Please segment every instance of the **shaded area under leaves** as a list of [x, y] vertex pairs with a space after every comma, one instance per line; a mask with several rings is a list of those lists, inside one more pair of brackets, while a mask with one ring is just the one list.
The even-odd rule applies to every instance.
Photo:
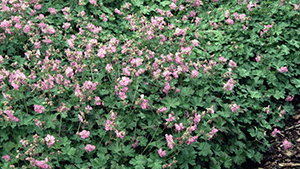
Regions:
[[[281, 132], [271, 139], [270, 142], [271, 145], [267, 152], [263, 153], [263, 159], [260, 164], [251, 162], [247, 162], [242, 165], [242, 168], [247, 169], [300, 169], [300, 109], [298, 105], [300, 101], [299, 97], [295, 97], [293, 104], [296, 110], [296, 113], [285, 121], [286, 126], [282, 129], [279, 129]], [[290, 148], [286, 149], [282, 146], [283, 140], [288, 140], [292, 145]]]

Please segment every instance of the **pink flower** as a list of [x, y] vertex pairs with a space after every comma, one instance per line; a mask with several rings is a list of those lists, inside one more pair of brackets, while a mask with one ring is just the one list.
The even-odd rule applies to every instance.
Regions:
[[300, 5], [294, 4], [294, 8], [295, 12], [299, 7], [300, 9]]
[[252, 7], [256, 5], [251, 2], [247, 5], [249, 11], [252, 11]]
[[84, 130], [78, 134], [80, 135], [82, 139], [88, 138], [90, 134], [90, 132], [89, 131]]
[[277, 70], [282, 73], [288, 72], [288, 70], [287, 66], [283, 67], [282, 67]]
[[201, 120], [201, 115], [196, 113], [195, 112], [194, 124], [200, 122]]
[[118, 132], [118, 130], [115, 130], [115, 131], [117, 138], [119, 138], [123, 139], [125, 135], [125, 131]]
[[209, 136], [208, 140], [210, 140], [218, 131], [218, 129], [213, 128], [213, 129], [210, 133], [209, 131]]
[[105, 126], [105, 130], [108, 131], [112, 130], [113, 128], [113, 121], [107, 120]]
[[102, 20], [106, 22], [108, 20], [106, 16], [103, 14], [100, 16], [104, 19]]
[[122, 77], [122, 81], [121, 79], [120, 84], [123, 86], [127, 86], [130, 82], [131, 84], [131, 80], [127, 77]]
[[45, 138], [46, 143], [50, 149], [51, 145], [53, 145], [55, 142], [55, 137], [51, 135], [48, 134]]
[[240, 14], [239, 17], [242, 23], [245, 19], [246, 17], [246, 15], [245, 14]]
[[45, 169], [49, 168], [51, 166], [47, 165], [48, 158], [47, 160], [47, 157], [45, 161], [43, 160], [44, 161], [35, 160], [35, 165], [38, 167]]
[[28, 144], [28, 140], [26, 140], [20, 139], [20, 142], [25, 148]]
[[11, 159], [9, 155], [5, 155], [1, 157], [3, 158], [2, 159], [6, 160], [4, 161], [9, 161], [10, 163]]
[[34, 5], [34, 9], [40, 10], [42, 7], [39, 3], [38, 5]]
[[167, 109], [168, 108], [162, 107], [157, 110], [160, 112], [165, 112]]
[[199, 41], [195, 39], [191, 41], [194, 47], [195, 45], [197, 48]]
[[191, 17], [195, 17], [196, 16], [196, 12], [195, 11], [191, 11], [190, 16]]
[[117, 113], [111, 112], [110, 118], [113, 120], [115, 120], [117, 115]]
[[54, 34], [56, 32], [55, 29], [51, 26], [47, 28], [47, 32], [50, 34]]
[[187, 16], [185, 14], [182, 19], [184, 22], [188, 20]]
[[39, 129], [42, 125], [42, 122], [37, 119], [33, 120], [35, 121], [35, 125], [39, 127]]
[[48, 8], [48, 10], [52, 15], [56, 15], [57, 12], [56, 9], [52, 8]]
[[234, 21], [232, 19], [228, 18], [225, 22], [232, 25], [234, 24]]
[[293, 98], [292, 96], [288, 96], [286, 99], [286, 101], [290, 102], [294, 99]]
[[125, 4], [127, 9], [130, 9], [130, 5], [126, 2]]
[[62, 26], [64, 29], [68, 29], [69, 28], [71, 24], [69, 23], [64, 23], [64, 25]]
[[164, 86], [165, 84], [163, 91], [164, 92], [165, 92], [167, 96], [168, 94], [168, 92], [171, 88], [170, 84], [166, 82], [165, 82]]
[[74, 75], [73, 70], [71, 67], [68, 67], [65, 71], [66, 77], [69, 78], [67, 77], [72, 77]]
[[199, 136], [195, 136], [191, 138], [190, 138], [187, 144], [188, 145], [189, 145], [196, 141], [198, 137]]
[[18, 23], [16, 23], [15, 26], [15, 28], [20, 29], [22, 29], [22, 25]]
[[214, 114], [215, 110], [214, 112], [214, 106], [212, 105], [211, 107], [207, 109], [209, 113]]
[[90, 82], [92, 81], [85, 81], [85, 84], [84, 82], [83, 87], [89, 90], [96, 90], [96, 88], [97, 84], [95, 83]]
[[175, 117], [174, 117], [170, 114], [169, 113], [169, 118], [165, 120], [168, 122], [172, 122], [174, 119], [175, 121]]
[[144, 109], [146, 109], [149, 105], [147, 98], [146, 100], [145, 98], [142, 104], [141, 103], [141, 108]]
[[166, 13], [167, 17], [171, 17], [172, 14], [171, 11], [167, 11]]
[[175, 3], [172, 3], [169, 5], [171, 9], [175, 10], [177, 7]]
[[236, 67], [238, 65], [232, 60], [230, 60], [229, 63], [229, 67]]
[[84, 123], [82, 116], [79, 114], [78, 113], [78, 117], [81, 122]]
[[257, 63], [258, 62], [262, 59], [262, 56], [257, 55], [255, 59]]
[[172, 149], [173, 149], [175, 144], [173, 140], [173, 136], [170, 134], [171, 135], [165, 134], [165, 137], [168, 143], [168, 147]]
[[125, 92], [119, 92], [119, 98], [123, 100], [127, 98], [127, 96]]
[[38, 113], [44, 113], [42, 112], [46, 109], [41, 105], [34, 105], [34, 111]]
[[56, 9], [52, 8], [48, 8], [48, 10], [52, 15], [56, 15], [57, 13]]
[[162, 157], [166, 156], [166, 151], [162, 151], [162, 149], [161, 147], [158, 151], [159, 156]]
[[231, 78], [227, 81], [226, 85], [224, 82], [223, 85], [223, 89], [226, 89], [224, 90], [229, 91], [230, 89], [230, 92], [233, 88], [234, 83], [235, 84], [234, 80]]
[[192, 70], [191, 74], [192, 76], [192, 78], [196, 78], [198, 76], [199, 72], [196, 70]]
[[30, 30], [31, 29], [29, 25], [25, 25], [27, 26], [24, 26], [23, 31], [24, 33], [28, 33]]
[[136, 59], [132, 59], [131, 63], [133, 67], [137, 67], [141, 65], [142, 65], [142, 60], [139, 58], [134, 58]]
[[225, 13], [225, 17], [228, 18], [229, 16], [229, 10], [226, 10]]
[[95, 99], [95, 104], [97, 105], [101, 105], [101, 101], [100, 97], [96, 96]]
[[277, 131], [277, 128], [275, 128], [272, 133], [271, 135], [274, 137], [278, 134], [281, 133], [278, 129]]
[[116, 8], [115, 10], [115, 14], [116, 13], [120, 15], [122, 14], [122, 12]]
[[240, 107], [240, 105], [233, 104], [235, 105], [231, 106], [231, 108], [232, 112], [233, 112], [237, 111]]
[[179, 134], [180, 130], [184, 129], [184, 127], [182, 123], [178, 124], [180, 125], [176, 124], [175, 123], [175, 128], [178, 132]]
[[132, 144], [133, 148], [135, 148], [139, 146], [138, 144], [139, 142], [137, 139], [136, 142]]
[[92, 5], [96, 5], [97, 4], [97, 0], [89, 0]]
[[85, 146], [85, 150], [88, 152], [90, 152], [94, 150], [95, 148], [95, 146], [90, 144], [88, 144]]
[[219, 62], [224, 63], [228, 60], [222, 56], [219, 57]]
[[113, 69], [112, 64], [107, 64], [105, 69], [109, 72], [107, 73], [111, 73], [111, 72]]
[[287, 149], [291, 147], [291, 143], [289, 141], [285, 140], [284, 140], [282, 145], [283, 145], [285, 149]]
[[34, 43], [35, 47], [35, 49], [39, 49], [41, 46], [41, 42], [39, 41]]
[[123, 74], [127, 76], [130, 76], [130, 70], [129, 72], [128, 68], [122, 68], [123, 70]]
[[103, 46], [103, 47], [99, 49], [97, 54], [100, 58], [104, 58], [106, 54], [106, 46]]

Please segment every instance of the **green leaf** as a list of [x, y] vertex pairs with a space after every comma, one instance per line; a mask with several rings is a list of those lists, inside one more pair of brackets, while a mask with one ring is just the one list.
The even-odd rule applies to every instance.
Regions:
[[180, 95], [183, 96], [190, 96], [194, 94], [194, 90], [190, 87], [185, 87], [180, 90]]
[[161, 169], [162, 167], [162, 160], [156, 159], [148, 158], [147, 162], [148, 160], [148, 167], [152, 168], [153, 169]]
[[249, 92], [251, 96], [251, 98], [253, 98], [257, 99], [262, 98], [262, 95], [260, 91], [250, 91], [249, 89]]
[[143, 6], [141, 6], [141, 12], [142, 10], [143, 14], [148, 15], [151, 11], [151, 10]]
[[192, 99], [190, 101], [194, 107], [199, 106], [199, 107], [203, 106], [203, 102], [202, 104], [203, 99], [199, 97], [192, 96]]
[[220, 156], [220, 159], [223, 163], [225, 168], [230, 168], [232, 165], [232, 159], [227, 153], [223, 152], [222, 152]]
[[161, 101], [166, 107], [171, 108], [169, 107], [178, 108], [176, 107], [180, 105], [180, 102], [176, 99], [178, 98], [173, 98], [167, 97], [167, 98]]
[[281, 45], [280, 50], [281, 48], [281, 52], [279, 53], [285, 53], [283, 54], [288, 55], [290, 52], [289, 48], [285, 45]]
[[109, 158], [107, 155], [103, 154], [98, 154], [96, 155], [100, 158], [97, 158], [91, 159], [91, 162], [93, 166], [99, 166], [103, 167], [107, 165], [106, 164]]
[[3, 146], [4, 152], [10, 152], [11, 150], [12, 149], [18, 146], [16, 145], [18, 144], [16, 144], [11, 141], [4, 143]]
[[122, 153], [126, 156], [134, 157], [135, 155], [135, 151], [131, 145], [128, 145], [124, 147], [123, 148], [124, 153]]
[[70, 156], [73, 156], [75, 154], [76, 150], [75, 148], [71, 147], [68, 152], [67, 154]]
[[144, 169], [147, 162], [147, 161], [146, 157], [142, 155], [139, 155], [135, 157], [136, 158], [131, 159], [129, 163], [135, 166], [133, 167], [136, 169]]
[[284, 98], [284, 91], [282, 91], [276, 90], [274, 95], [273, 95], [278, 101], [280, 98]]
[[60, 138], [58, 143], [61, 145], [66, 146], [66, 145], [71, 143], [71, 141], [67, 138], [69, 137], [64, 137]]
[[247, 69], [240, 68], [239, 70], [238, 68], [239, 74], [241, 77], [245, 77], [250, 75], [249, 71], [245, 70]]
[[160, 5], [164, 7], [170, 5], [171, 3], [171, 1], [163, 1], [159, 3], [161, 4]]
[[253, 128], [251, 128], [247, 130], [251, 136], [252, 137], [259, 139], [265, 138], [264, 137], [264, 136], [262, 132], [257, 129], [259, 128], [255, 127]]
[[296, 47], [298, 49], [300, 47], [300, 43], [297, 41], [293, 39], [289, 41], [288, 41], [290, 45], [292, 45]]
[[298, 79], [292, 79], [291, 81], [294, 85], [295, 83], [296, 88], [300, 88], [300, 80]]
[[193, 146], [196, 146], [196, 149], [199, 150], [198, 153], [198, 155], [202, 156], [206, 157], [204, 156], [212, 155], [213, 153], [211, 150], [211, 146], [210, 144], [206, 142], [202, 142], [202, 143], [197, 142], [193, 144], [195, 145]]
[[132, 4], [136, 6], [141, 7], [142, 6], [144, 2], [141, 0], [131, 0]]
[[178, 156], [178, 161], [180, 165], [180, 168], [189, 168], [189, 163], [192, 166], [196, 165], [195, 158], [196, 160], [196, 152], [192, 146], [188, 146], [184, 148], [181, 153], [179, 157]]

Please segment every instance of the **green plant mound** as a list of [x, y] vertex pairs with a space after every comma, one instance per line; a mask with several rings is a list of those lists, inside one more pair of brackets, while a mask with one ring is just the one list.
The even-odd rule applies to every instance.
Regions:
[[[269, 147], [268, 139], [275, 136], [284, 125], [285, 119], [294, 114], [293, 98], [299, 94], [300, 82], [300, 41], [299, 4], [294, 0], [289, 2], [259, 1], [192, 0], [152, 1], [136, 0], [126, 1], [83, 0], [75, 1], [3, 1], [1, 5], [0, 42], [0, 127], [0, 153], [1, 159], [0, 168], [169, 168], [237, 168], [247, 161], [261, 162], [262, 155]], [[282, 144], [287, 149], [291, 146], [291, 142], [287, 141]]]

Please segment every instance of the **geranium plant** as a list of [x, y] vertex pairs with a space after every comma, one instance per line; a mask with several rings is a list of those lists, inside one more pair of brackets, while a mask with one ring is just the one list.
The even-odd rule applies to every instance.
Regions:
[[[123, 1], [110, 1], [84, 0], [64, 2], [60, 1], [36, 1], [2, 1], [1, 8], [0, 86], [1, 90], [0, 114], [1, 130], [0, 146], [1, 168], [37, 167], [42, 168], [236, 168], [248, 160], [259, 162], [269, 145], [268, 138], [277, 134], [278, 129], [285, 125], [284, 119], [295, 112], [292, 102], [294, 96], [299, 94], [299, 43], [296, 38], [299, 34], [299, 5], [295, 0], [290, 2], [256, 1], [202, 1], [196, 0], [146, 1], [141, 0]], [[292, 143], [286, 141], [283, 145], [287, 147]]]

